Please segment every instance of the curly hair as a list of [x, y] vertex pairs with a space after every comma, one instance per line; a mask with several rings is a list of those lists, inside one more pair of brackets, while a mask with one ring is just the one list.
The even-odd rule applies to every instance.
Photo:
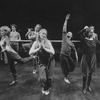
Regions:
[[[4, 31], [4, 35], [10, 36], [9, 35], [11, 30], [10, 29], [8, 26], [2, 26], [1, 28], [0, 26], [0, 31], [2, 31], [3, 30]], [[1, 33], [2, 32], [0, 32], [0, 33]]]

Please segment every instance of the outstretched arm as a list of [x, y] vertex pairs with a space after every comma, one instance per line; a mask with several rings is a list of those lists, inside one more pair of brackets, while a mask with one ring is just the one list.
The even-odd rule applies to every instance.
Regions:
[[63, 33], [67, 33], [67, 26], [68, 20], [70, 16], [70, 14], [67, 14], [65, 20], [63, 27]]

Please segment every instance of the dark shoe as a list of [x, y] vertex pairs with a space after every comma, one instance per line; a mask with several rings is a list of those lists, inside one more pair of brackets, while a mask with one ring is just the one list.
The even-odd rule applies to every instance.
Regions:
[[13, 80], [10, 84], [10, 86], [15, 85], [17, 84], [17, 80]]

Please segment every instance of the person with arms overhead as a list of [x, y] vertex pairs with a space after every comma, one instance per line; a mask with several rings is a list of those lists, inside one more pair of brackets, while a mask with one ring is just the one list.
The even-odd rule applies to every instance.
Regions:
[[71, 40], [72, 36], [72, 32], [67, 32], [67, 26], [68, 20], [70, 16], [70, 15], [69, 13], [66, 17], [63, 28], [62, 37], [62, 43], [60, 56], [61, 68], [64, 75], [64, 80], [66, 83], [70, 83], [69, 79], [68, 78], [69, 73], [73, 71], [74, 71], [76, 64], [75, 60], [71, 57], [72, 49], [74, 51], [76, 60], [78, 61], [78, 57], [77, 52], [75, 48], [75, 46], [72, 42]]
[[83, 47], [82, 51], [83, 49], [83, 55], [81, 59], [81, 64], [83, 75], [83, 90], [82, 90], [85, 95], [87, 92], [87, 91], [91, 92], [92, 90], [90, 86], [92, 78], [92, 75], [95, 70], [96, 66], [97, 66], [96, 55], [96, 45], [97, 43], [100, 44], [100, 41], [95, 37], [94, 36], [93, 31], [91, 27], [85, 26], [83, 30], [77, 34], [80, 36], [81, 43], [82, 42]]
[[[29, 52], [29, 50], [31, 47], [33, 43], [36, 39], [38, 36], [40, 29], [41, 31], [42, 26], [39, 24], [38, 23], [35, 27], [34, 32], [32, 28], [29, 28], [27, 33], [26, 33], [25, 37], [28, 37], [29, 41], [30, 40], [32, 41], [30, 43], [26, 43], [22, 45], [22, 46], [24, 50], [24, 51]], [[38, 59], [36, 54], [34, 55], [33, 64], [33, 68], [34, 66], [33, 70], [33, 74], [36, 74], [37, 70], [36, 66], [37, 67], [38, 66], [37, 59]]]

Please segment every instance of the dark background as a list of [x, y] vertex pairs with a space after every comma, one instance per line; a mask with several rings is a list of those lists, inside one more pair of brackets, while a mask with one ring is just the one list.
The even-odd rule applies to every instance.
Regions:
[[28, 26], [29, 27], [33, 27], [33, 29], [35, 25], [39, 23], [40, 24], [45, 28], [48, 30], [48, 38], [51, 39], [61, 39], [61, 35], [62, 29], [66, 14], [70, 13], [71, 15], [68, 26], [68, 31], [72, 31], [74, 35], [74, 39], [77, 39], [77, 32], [82, 29], [85, 25], [94, 25], [95, 27], [95, 32], [99, 34], [100, 32], [100, 2], [99, 2], [100, 0], [1, 0], [0, 3], [0, 26], [4, 25], [8, 25], [9, 26], [12, 24], [16, 24], [18, 27], [18, 31], [21, 33], [22, 39], [25, 39], [24, 36], [27, 31]]

